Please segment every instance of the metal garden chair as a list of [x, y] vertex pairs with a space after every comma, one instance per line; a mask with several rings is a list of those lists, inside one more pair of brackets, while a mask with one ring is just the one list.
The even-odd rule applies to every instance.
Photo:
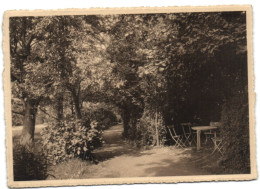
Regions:
[[174, 128], [174, 125], [169, 125], [171, 126], [167, 126], [168, 129], [171, 137], [175, 143], [175, 145], [173, 146], [178, 147], [184, 148], [187, 146], [183, 143], [182, 139], [183, 141], [183, 137], [181, 135], [177, 135], [177, 134]]
[[216, 152], [217, 150], [222, 156], [223, 154], [223, 142], [221, 138], [219, 137], [216, 137], [212, 138], [212, 140], [214, 144], [214, 149], [212, 153], [212, 154]]
[[[212, 130], [208, 130], [210, 131], [204, 132], [205, 138], [206, 136], [205, 141], [205, 145], [208, 141], [208, 140], [213, 138], [214, 136], [215, 138], [216, 131]], [[210, 122], [210, 126], [213, 126], [218, 127], [222, 124], [219, 122]]]
[[[213, 136], [212, 140], [214, 144], [214, 148], [212, 154], [216, 152], [217, 150], [222, 156], [223, 154], [223, 141], [221, 137], [219, 135], [219, 130], [217, 130], [215, 133], [214, 138]], [[212, 125], [217, 127], [219, 128], [221, 125], [221, 123], [219, 122], [211, 122]]]
[[185, 146], [187, 143], [190, 147], [192, 143], [193, 141], [196, 145], [196, 132], [194, 133], [192, 132], [191, 127], [191, 123], [181, 123], [181, 125], [184, 135], [184, 142]]

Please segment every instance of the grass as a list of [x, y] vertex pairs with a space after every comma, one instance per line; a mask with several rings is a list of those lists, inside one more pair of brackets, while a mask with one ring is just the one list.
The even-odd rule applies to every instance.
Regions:
[[91, 165], [93, 165], [93, 163], [76, 158], [64, 162], [50, 167], [49, 168], [48, 173], [49, 175], [47, 179], [48, 180], [52, 180], [71, 179], [80, 179], [85, 178], [86, 173], [87, 175], [88, 167]]
[[[22, 131], [22, 127], [24, 126], [15, 126], [17, 127], [12, 127], [12, 134], [13, 140], [13, 144], [15, 144], [19, 143], [19, 141]], [[36, 142], [37, 143], [40, 139], [41, 141], [41, 136], [40, 134], [41, 130], [47, 125], [42, 124], [40, 125], [36, 125], [35, 129], [34, 138], [34, 142]]]

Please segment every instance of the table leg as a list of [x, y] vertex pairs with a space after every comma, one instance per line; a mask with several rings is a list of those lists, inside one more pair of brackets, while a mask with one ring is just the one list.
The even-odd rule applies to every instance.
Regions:
[[201, 131], [199, 130], [197, 130], [197, 150], [200, 150], [201, 146], [200, 141], [201, 143], [200, 139], [200, 135]]

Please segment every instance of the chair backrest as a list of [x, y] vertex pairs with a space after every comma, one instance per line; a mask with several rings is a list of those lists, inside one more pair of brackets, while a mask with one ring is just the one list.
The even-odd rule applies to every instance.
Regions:
[[182, 123], [180, 124], [182, 128], [184, 134], [191, 134], [191, 123], [187, 122], [189, 123]]
[[[217, 130], [215, 130], [217, 136], [221, 135], [220, 134], [219, 127], [220, 129], [221, 123], [222, 122], [210, 122], [210, 126], [211, 126], [217, 127]], [[214, 131], [209, 131], [212, 132]]]
[[177, 136], [177, 134], [175, 130], [174, 125], [170, 125], [168, 126], [167, 126], [170, 132], [172, 133], [171, 130], [173, 131], [174, 136]]

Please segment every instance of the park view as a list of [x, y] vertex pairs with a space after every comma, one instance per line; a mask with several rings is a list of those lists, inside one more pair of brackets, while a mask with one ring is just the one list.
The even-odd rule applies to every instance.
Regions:
[[10, 51], [13, 159], [13, 173], [15, 181], [102, 178], [137, 177], [203, 175], [238, 174], [250, 174], [248, 87], [246, 12], [196, 12], [188, 13], [93, 15], [38, 16], [10, 17], [9, 21]]

